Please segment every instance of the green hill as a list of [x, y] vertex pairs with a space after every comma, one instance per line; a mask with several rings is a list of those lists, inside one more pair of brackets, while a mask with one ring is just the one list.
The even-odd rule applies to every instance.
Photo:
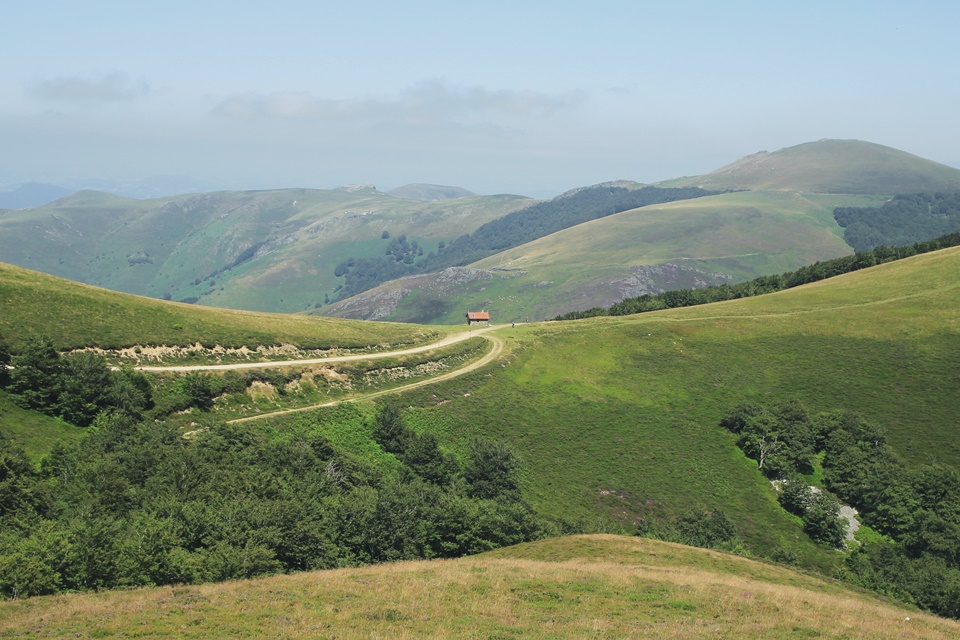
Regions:
[[[748, 191], [643, 208], [571, 227], [471, 263], [469, 269], [423, 274], [392, 282], [321, 309], [319, 313], [339, 317], [439, 323], [456, 321], [467, 309], [486, 309], [502, 320], [551, 318], [559, 313], [612, 304], [625, 298], [671, 290], [734, 282], [777, 273], [851, 253], [832, 211], [839, 207], [849, 211], [860, 208], [870, 230], [871, 211], [896, 194], [960, 192], [960, 171], [889, 147], [853, 140], [823, 140], [748, 156], [707, 175], [661, 182], [656, 186]], [[909, 242], [930, 239], [953, 229], [934, 210], [929, 216], [901, 216], [896, 222], [898, 238], [910, 238]], [[873, 230], [863, 234], [881, 244], [885, 236]]]
[[406, 199], [430, 201], [443, 200], [472, 196], [477, 195], [461, 187], [414, 183], [395, 188], [386, 192], [387, 194]]
[[344, 321], [298, 315], [285, 315], [206, 308], [119, 293], [0, 263], [0, 333], [15, 351], [30, 334], [48, 334], [61, 349], [95, 346], [111, 349], [141, 345], [189, 345], [249, 347], [289, 344], [303, 349], [362, 348], [426, 342], [443, 334], [445, 329], [396, 324]]
[[[953, 432], [960, 416], [956, 362], [960, 361], [960, 249], [954, 247], [766, 296], [634, 316], [520, 326], [498, 330], [509, 345], [500, 361], [473, 374], [403, 395], [395, 404], [418, 439], [438, 443], [443, 454], [462, 460], [476, 437], [507, 442], [521, 456], [521, 496], [558, 531], [625, 531], [692, 511], [725, 513], [752, 552], [767, 556], [779, 553], [805, 566], [833, 572], [842, 556], [811, 542], [798, 519], [780, 508], [769, 482], [735, 444], [735, 437], [718, 423], [736, 403], [797, 398], [813, 411], [852, 409], [888, 431], [888, 440], [910, 466], [933, 462], [960, 468], [960, 450]], [[305, 442], [343, 466], [349, 478], [367, 477], [371, 485], [352, 489], [349, 500], [328, 499], [343, 514], [390, 513], [397, 503], [399, 459], [372, 440], [371, 407], [348, 405], [219, 429], [208, 416], [209, 435], [190, 443], [151, 422], [122, 446], [132, 458], [111, 454], [122, 435], [97, 431], [90, 450], [101, 452], [102, 473], [127, 474], [104, 498], [124, 504], [153, 495], [136, 468], [121, 466], [150, 453], [152, 469], [171, 477], [178, 467], [164, 465], [169, 456], [198, 456], [209, 469], [196, 482], [227, 482], [234, 474], [209, 474], [210, 456], [255, 445], [260, 471], [231, 466], [258, 506], [254, 513], [226, 512], [228, 522], [257, 521], [254, 566], [277, 569], [271, 544], [290, 554], [330, 553], [325, 541], [350, 542], [349, 519], [326, 522], [324, 529], [272, 540], [274, 527], [295, 528], [285, 491], [304, 479], [289, 472]], [[194, 496], [189, 509], [176, 508], [175, 487], [167, 486], [170, 512], [135, 513], [169, 535], [190, 537], [176, 522], [224, 522], [220, 509]], [[198, 539], [188, 551], [168, 558], [188, 568], [192, 558], [208, 557], [228, 575], [240, 573], [243, 547], [207, 547]], [[561, 541], [515, 557], [553, 561], [586, 557]], [[372, 614], [351, 608], [362, 626], [373, 620], [396, 622], [406, 606], [379, 606]], [[32, 612], [42, 599], [26, 608], [4, 603], [4, 618], [38, 623]], [[558, 615], [578, 602], [574, 594], [565, 592], [536, 601], [558, 603]], [[60, 621], [44, 618], [55, 632], [70, 624], [80, 633], [87, 623], [82, 614]], [[699, 610], [720, 591], [695, 602], [677, 596], [677, 610]], [[515, 589], [547, 590], [542, 577], [528, 576]], [[78, 596], [75, 611], [99, 611], [92, 596]], [[226, 587], [177, 588], [176, 593], [225, 593]], [[110, 542], [130, 558], [138, 557], [127, 538]], [[30, 537], [48, 551], [60, 548], [37, 532]], [[232, 526], [216, 529], [217, 535], [245, 536]], [[722, 625], [739, 619], [725, 604]], [[120, 612], [123, 593], [103, 609]], [[722, 563], [714, 553], [692, 564]], [[259, 475], [272, 464], [282, 475]], [[466, 615], [459, 608], [445, 620], [459, 620]], [[166, 615], [151, 620], [164, 632]], [[78, 297], [96, 290], [75, 285]], [[172, 309], [205, 310], [152, 302]], [[390, 567], [364, 570], [369, 577]], [[339, 491], [325, 480], [323, 492]], [[645, 553], [670, 555], [665, 547]], [[758, 591], [734, 585], [735, 593]], [[208, 632], [204, 620], [190, 624]], [[789, 633], [812, 633], [802, 625]], [[611, 556], [600, 550], [601, 565]], [[166, 545], [161, 535], [150, 544]], [[198, 486], [188, 482], [176, 492]]]
[[831, 140], [827, 139], [798, 145], [771, 152], [762, 151], [743, 158], [703, 176], [666, 181], [662, 186], [697, 186], [707, 189], [720, 189], [783, 190], [808, 192], [888, 195], [927, 192], [960, 192], [960, 170], [895, 149], [872, 143], [855, 140]]
[[335, 266], [348, 257], [382, 256], [388, 243], [384, 235], [406, 235], [425, 252], [533, 201], [517, 196], [473, 196], [428, 203], [384, 194], [369, 186], [331, 190], [296, 189], [250, 192], [224, 192], [181, 196], [147, 200], [135, 200], [93, 191], [80, 192], [38, 208], [26, 210], [0, 210], [0, 261], [119, 291], [175, 300], [199, 301], [203, 305], [266, 311], [294, 312], [317, 306], [334, 297], [340, 280], [334, 274]]
[[940, 462], [960, 469], [960, 446], [954, 429], [960, 418], [960, 384], [955, 363], [960, 361], [960, 249], [947, 249], [766, 296], [633, 316], [531, 325], [504, 330], [514, 354], [501, 370], [420, 393], [409, 418], [444, 435], [451, 447], [478, 434], [512, 441], [528, 466], [525, 494], [539, 512], [561, 519], [592, 521], [600, 514], [628, 524], [638, 517], [673, 513], [688, 507], [723, 508], [756, 548], [769, 550], [800, 535], [776, 504], [766, 480], [734, 446], [734, 437], [717, 425], [724, 414], [739, 402], [797, 398], [815, 412], [847, 408], [884, 427], [895, 450], [912, 464]]
[[715, 552], [637, 538], [609, 536], [579, 536], [527, 544], [459, 560], [399, 563], [359, 569], [343, 569], [190, 587], [183, 586], [46, 597], [0, 603], [0, 632], [6, 635], [98, 637], [133, 634], [142, 638], [185, 637], [390, 638], [586, 638], [650, 637], [679, 639], [696, 638], [898, 638], [951, 639], [960, 634], [959, 623], [907, 609], [869, 594], [783, 568]]
[[396, 280], [320, 310], [324, 315], [432, 323], [457, 323], [467, 309], [488, 309], [497, 321], [551, 318], [562, 312], [609, 305], [628, 297], [674, 289], [719, 284], [787, 271], [810, 263], [852, 253], [832, 215], [837, 206], [866, 206], [880, 204], [881, 197], [759, 191], [730, 193], [639, 208], [577, 225], [471, 264], [468, 269], [458, 268]]

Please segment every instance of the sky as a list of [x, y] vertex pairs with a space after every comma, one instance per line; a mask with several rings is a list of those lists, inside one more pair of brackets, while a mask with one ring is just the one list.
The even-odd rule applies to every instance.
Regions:
[[415, 182], [460, 186], [482, 194], [512, 193], [545, 198], [579, 186], [620, 179], [649, 182], [710, 171], [751, 153], [827, 138], [853, 138], [886, 145], [953, 166], [960, 166], [960, 7], [954, 0], [794, 2], [593, 1], [509, 2], [362, 1], [98, 1], [0, 1], [0, 186], [35, 180], [73, 186], [166, 177], [189, 179], [218, 188], [330, 187], [369, 182], [384, 190]]

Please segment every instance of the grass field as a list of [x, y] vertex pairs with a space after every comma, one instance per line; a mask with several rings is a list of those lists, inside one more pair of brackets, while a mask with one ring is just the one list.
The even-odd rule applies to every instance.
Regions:
[[[578, 225], [476, 262], [470, 267], [494, 270], [494, 277], [453, 286], [424, 286], [400, 304], [392, 319], [434, 323], [456, 323], [465, 309], [488, 309], [502, 322], [530, 317], [540, 321], [568, 311], [608, 305], [642, 293], [636, 268], [667, 262], [699, 270], [703, 274], [722, 273], [739, 282], [761, 275], [777, 274], [819, 261], [852, 253], [831, 213], [836, 206], [868, 206], [882, 203], [882, 197], [787, 193], [774, 191], [731, 193], [640, 208]], [[380, 291], [409, 286], [409, 281], [395, 281], [381, 286]], [[665, 280], [659, 285], [666, 289], [694, 286], [690, 284], [673, 285]], [[656, 285], [659, 277], [650, 275]]]
[[142, 589], [94, 594], [74, 594], [0, 602], [0, 635], [22, 637], [161, 637], [408, 638], [663, 638], [667, 639], [718, 638], [951, 639], [960, 636], [960, 623], [913, 611], [837, 583], [729, 555], [643, 539], [612, 536], [579, 536], [536, 542], [459, 560], [412, 562], [291, 575], [210, 585]]
[[[736, 523], [739, 534], [756, 554], [790, 550], [801, 564], [830, 574], [843, 556], [809, 541], [798, 520], [781, 509], [767, 480], [736, 446], [732, 435], [717, 423], [738, 402], [797, 398], [813, 411], [848, 408], [887, 429], [889, 442], [909, 464], [941, 462], [960, 468], [960, 443], [955, 436], [960, 413], [960, 248], [953, 247], [766, 296], [633, 316], [521, 325], [496, 332], [508, 345], [500, 360], [470, 375], [394, 397], [414, 431], [436, 433], [445, 449], [463, 457], [472, 437], [510, 441], [522, 458], [524, 498], [541, 514], [569, 530], [631, 532], [640, 519], [671, 516], [689, 509], [721, 510]], [[262, 428], [278, 433], [301, 430], [318, 431], [351, 453], [389, 472], [393, 459], [371, 440], [372, 405], [333, 408], [271, 419]], [[360, 626], [407, 620], [407, 604], [370, 609], [366, 588], [356, 590], [355, 615]], [[771, 637], [801, 637], [812, 628], [756, 627]], [[564, 620], [576, 594], [551, 587], [566, 603], [555, 614]], [[745, 629], [722, 617], [721, 627], [731, 637]], [[496, 635], [530, 614], [509, 614], [509, 623], [488, 633]], [[170, 618], [189, 628], [210, 629], [188, 617]], [[217, 593], [228, 586], [185, 589], [179, 593]], [[615, 635], [628, 633], [605, 619], [599, 628]], [[471, 596], [462, 602], [474, 611], [488, 600]], [[349, 619], [336, 618], [336, 623], [357, 634]], [[710, 590], [706, 599], [732, 597]], [[175, 601], [169, 589], [158, 600]], [[398, 628], [411, 636], [423, 630]], [[555, 584], [571, 580], [569, 572]]]
[[779, 508], [767, 481], [735, 446], [733, 436], [717, 425], [725, 413], [740, 402], [797, 398], [814, 411], [848, 408], [887, 429], [892, 446], [912, 464], [940, 461], [960, 468], [960, 442], [955, 435], [960, 416], [960, 312], [960, 249], [948, 249], [768, 296], [634, 316], [520, 326], [502, 331], [513, 354], [499, 369], [405, 396], [408, 418], [420, 428], [434, 430], [453, 448], [477, 435], [511, 441], [526, 462], [525, 496], [541, 512], [556, 519], [595, 525], [599, 517], [629, 529], [639, 517], [675, 513], [686, 508], [720, 509], [736, 521], [742, 535], [761, 553], [782, 545], [794, 549], [809, 563], [829, 567], [832, 556], [807, 542], [796, 521]]
[[447, 334], [450, 328], [347, 321], [299, 315], [286, 315], [213, 309], [122, 294], [65, 280], [44, 274], [0, 263], [0, 333], [15, 350], [31, 334], [47, 334], [62, 349], [96, 346], [109, 349], [139, 345], [221, 345], [227, 347], [291, 344], [306, 349], [350, 348], [354, 349], [427, 343]]
[[[86, 430], [66, 423], [59, 419], [21, 408], [15, 404], [7, 393], [0, 391], [0, 432], [10, 445], [24, 449], [32, 459], [38, 460], [49, 452], [55, 443], [60, 442], [66, 443], [83, 437]], [[0, 447], [5, 445], [0, 439]]]

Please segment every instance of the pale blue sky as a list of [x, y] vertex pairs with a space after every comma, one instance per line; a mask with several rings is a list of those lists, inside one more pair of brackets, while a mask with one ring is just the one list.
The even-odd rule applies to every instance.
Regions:
[[892, 146], [944, 163], [960, 166], [960, 3], [954, 2], [611, 2], [390, 2], [96, 1], [0, 0], [0, 185], [24, 181], [132, 180], [160, 175], [182, 175], [232, 188], [294, 186], [325, 187], [369, 181], [385, 190], [409, 182], [451, 183], [482, 193], [508, 192], [547, 197], [576, 186], [621, 178], [646, 182], [709, 171], [744, 155], [823, 138], [856, 138]]

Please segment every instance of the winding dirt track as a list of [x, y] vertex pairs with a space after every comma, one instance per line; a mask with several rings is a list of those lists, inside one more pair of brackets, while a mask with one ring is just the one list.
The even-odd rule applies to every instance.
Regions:
[[[419, 353], [451, 345], [494, 330], [505, 327], [507, 325], [493, 325], [485, 327], [477, 328], [449, 336], [437, 342], [422, 346], [398, 351], [307, 359], [211, 365], [166, 366], [138, 366], [134, 369], [146, 372], [180, 372], [203, 371], [218, 371], [252, 369], [321, 364], [385, 358]], [[495, 342], [498, 339], [482, 336]]]
[[[308, 411], [324, 407], [329, 407], [344, 403], [363, 401], [385, 395], [399, 393], [449, 380], [479, 369], [499, 357], [504, 348], [504, 342], [502, 338], [492, 335], [481, 335], [493, 344], [491, 350], [480, 359], [465, 366], [428, 379], [422, 380], [398, 387], [334, 401], [291, 409], [283, 410], [231, 420], [227, 423], [236, 423], [249, 421], [286, 414]], [[428, 347], [414, 349], [410, 350], [364, 356], [362, 358], [379, 357], [386, 357], [409, 353], [414, 353], [454, 343], [472, 337], [472, 335], [459, 334]], [[318, 362], [335, 362], [345, 360], [336, 358], [311, 361], [294, 361], [299, 364]], [[478, 330], [474, 330], [472, 334], [484, 333], [500, 327], [491, 327]], [[358, 357], [348, 357], [347, 359], [358, 359]]]

